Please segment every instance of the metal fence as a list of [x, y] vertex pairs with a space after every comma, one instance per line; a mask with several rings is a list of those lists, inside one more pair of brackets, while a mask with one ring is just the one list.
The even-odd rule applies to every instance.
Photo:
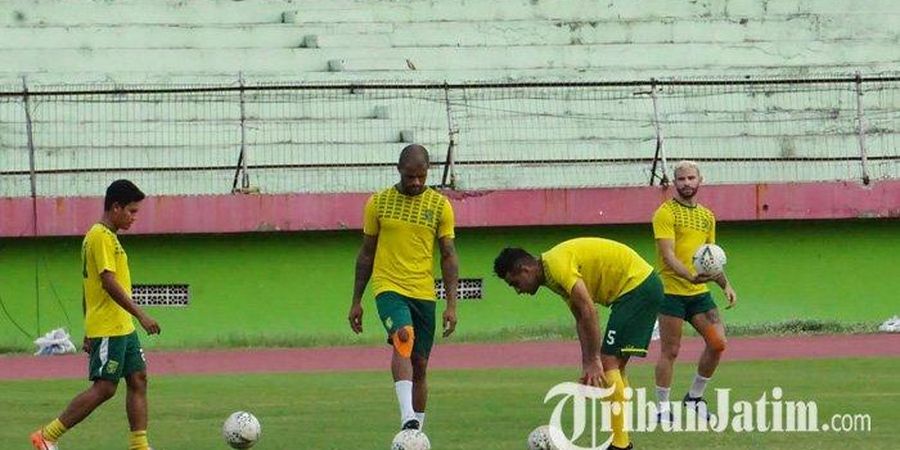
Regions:
[[846, 180], [867, 183], [900, 178], [900, 77], [855, 77], [809, 79], [652, 81], [580, 83], [279, 85], [239, 81], [230, 86], [27, 86], [5, 87], [0, 94], [0, 193], [1, 197], [99, 195], [112, 178], [131, 178], [149, 193], [182, 195], [239, 192], [367, 192], [395, 182], [394, 165], [400, 149], [411, 142], [424, 144], [432, 153], [431, 183], [464, 190], [628, 186], [666, 182], [670, 161], [687, 158], [702, 162], [706, 182], [715, 184]]

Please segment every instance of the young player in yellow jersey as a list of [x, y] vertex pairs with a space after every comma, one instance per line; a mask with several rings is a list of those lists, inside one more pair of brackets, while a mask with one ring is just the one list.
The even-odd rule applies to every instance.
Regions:
[[36, 450], [56, 450], [58, 439], [67, 431], [82, 421], [103, 403], [115, 395], [119, 379], [126, 378], [126, 411], [130, 427], [129, 450], [148, 450], [147, 428], [148, 424], [146, 362], [132, 319], [136, 317], [148, 334], [157, 334], [161, 331], [157, 322], [131, 301], [131, 281], [127, 256], [116, 235], [117, 231], [129, 229], [135, 220], [141, 202], [146, 196], [129, 180], [116, 180], [106, 190], [103, 216], [85, 235], [82, 250], [82, 266], [85, 321], [85, 336], [83, 348], [89, 355], [89, 375], [92, 385], [73, 399], [59, 417], [33, 433], [30, 440]]
[[393, 345], [391, 368], [401, 414], [401, 429], [423, 429], [428, 392], [426, 379], [428, 360], [434, 339], [435, 323], [435, 291], [433, 269], [434, 244], [437, 239], [441, 254], [441, 267], [447, 303], [442, 319], [444, 338], [455, 330], [458, 271], [458, 263], [454, 243], [454, 215], [449, 199], [425, 185], [429, 163], [428, 152], [423, 146], [412, 144], [402, 150], [397, 168], [400, 175], [400, 182], [371, 196], [366, 204], [364, 212], [364, 240], [357, 258], [354, 292], [348, 317], [352, 331], [362, 333], [363, 310], [361, 300], [370, 277], [380, 319], [388, 335], [388, 343]]
[[[505, 248], [494, 261], [494, 272], [519, 293], [535, 294], [541, 285], [560, 295], [566, 302], [575, 319], [582, 352], [582, 382], [587, 385], [613, 387], [612, 402], [625, 402], [624, 388], [628, 385], [624, 370], [631, 356], [645, 357], [663, 295], [662, 283], [651, 266], [628, 246], [615, 241], [598, 238], [576, 238], [559, 244], [537, 258], [520, 248]], [[611, 423], [613, 432], [610, 450], [632, 449], [633, 445], [625, 428], [623, 414], [613, 414]], [[611, 311], [602, 338], [600, 334], [596, 304], [609, 307]]]
[[683, 323], [686, 319], [703, 337], [706, 344], [698, 365], [698, 371], [690, 388], [683, 400], [688, 407], [693, 408], [702, 416], [708, 417], [707, 405], [702, 399], [707, 384], [715, 371], [726, 345], [725, 328], [705, 282], [715, 281], [723, 290], [729, 303], [726, 309], [731, 308], [737, 300], [736, 294], [724, 273], [714, 276], [698, 275], [693, 267], [692, 256], [702, 244], [715, 243], [715, 216], [710, 210], [697, 203], [695, 197], [702, 181], [697, 163], [683, 160], [674, 167], [675, 197], [663, 203], [654, 214], [653, 225], [658, 257], [658, 264], [665, 291], [665, 298], [662, 304], [659, 320], [661, 352], [656, 368], [656, 387], [659, 410], [658, 418], [660, 422], [668, 422], [672, 420], [669, 400], [670, 388], [673, 376], [673, 366], [679, 352]]

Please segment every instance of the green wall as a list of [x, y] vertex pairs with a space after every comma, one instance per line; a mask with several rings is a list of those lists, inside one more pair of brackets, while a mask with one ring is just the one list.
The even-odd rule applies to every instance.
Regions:
[[[370, 297], [365, 300], [366, 326], [363, 337], [353, 337], [345, 321], [352, 289], [354, 261], [361, 239], [358, 231], [279, 234], [140, 236], [120, 237], [128, 252], [135, 283], [190, 283], [192, 304], [186, 308], [148, 308], [164, 328], [161, 336], [144, 339], [149, 347], [174, 347], [252, 343], [260, 345], [321, 345], [382, 341], [382, 332]], [[791, 319], [816, 319], [846, 322], [880, 321], [900, 312], [900, 273], [896, 256], [900, 250], [900, 227], [895, 219], [831, 222], [798, 222], [720, 223], [719, 241], [729, 254], [728, 272], [739, 295], [739, 307], [725, 313], [727, 323], [748, 325]], [[516, 334], [515, 327], [558, 329], [570, 325], [571, 319], [564, 305], [551, 294], [519, 297], [491, 274], [493, 257], [503, 246], [516, 245], [537, 252], [567, 238], [586, 235], [609, 237], [631, 245], [650, 261], [655, 261], [649, 225], [621, 226], [476, 229], [458, 229], [457, 243], [461, 264], [461, 277], [485, 277], [485, 299], [460, 302], [458, 337], [471, 338]], [[8, 313], [32, 335], [37, 331], [35, 276], [37, 267], [41, 333], [58, 326], [70, 326], [76, 339], [81, 337], [80, 239], [72, 238], [0, 239], [0, 294]], [[30, 342], [0, 310], [0, 349], [30, 349]], [[714, 294], [721, 301], [720, 290], [713, 288]]]

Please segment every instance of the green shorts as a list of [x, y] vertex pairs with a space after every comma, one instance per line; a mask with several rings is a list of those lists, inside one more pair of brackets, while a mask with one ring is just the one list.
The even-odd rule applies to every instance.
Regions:
[[89, 338], [91, 348], [89, 362], [89, 380], [103, 379], [116, 382], [121, 378], [134, 373], [146, 370], [146, 360], [136, 331], [127, 335], [107, 337]]
[[717, 307], [709, 291], [705, 293], [689, 296], [666, 294], [661, 306], [660, 313], [664, 315], [677, 317], [686, 320], [690, 320], [695, 315], [704, 313]]
[[619, 297], [610, 307], [611, 311], [602, 339], [601, 353], [606, 355], [629, 356], [646, 356], [654, 327], [663, 297], [663, 287], [659, 276], [654, 272], [639, 285], [632, 290]]
[[412, 325], [414, 332], [413, 353], [427, 359], [433, 346], [434, 341], [436, 301], [414, 299], [394, 292], [389, 291], [380, 293], [376, 297], [376, 304], [380, 319], [388, 335], [388, 344], [392, 344], [390, 336], [401, 327]]

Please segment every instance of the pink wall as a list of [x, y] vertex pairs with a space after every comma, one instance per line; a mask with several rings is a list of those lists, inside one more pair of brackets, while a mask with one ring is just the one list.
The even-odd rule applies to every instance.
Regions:
[[[132, 233], [145, 234], [360, 229], [361, 211], [368, 194], [286, 194], [270, 195], [167, 196], [149, 197], [143, 204]], [[484, 191], [447, 193], [453, 202], [459, 227], [584, 224], [646, 223], [666, 193], [655, 187], [630, 188]], [[721, 221], [788, 219], [835, 219], [881, 217], [900, 217], [900, 181], [883, 181], [868, 187], [849, 182], [704, 186], [700, 194], [700, 201], [714, 210]], [[78, 197], [74, 198], [41, 198], [37, 200], [37, 234], [43, 236], [80, 235], [98, 218], [102, 210], [102, 197]], [[0, 198], [0, 237], [33, 236], [32, 203], [31, 198]]]

